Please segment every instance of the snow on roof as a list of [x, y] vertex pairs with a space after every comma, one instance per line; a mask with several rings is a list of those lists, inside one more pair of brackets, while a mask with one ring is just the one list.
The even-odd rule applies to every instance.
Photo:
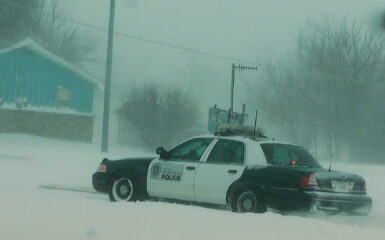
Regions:
[[0, 54], [2, 54], [13, 51], [17, 49], [23, 48], [25, 47], [30, 49], [41, 55], [58, 64], [81, 77], [94, 85], [98, 88], [101, 89], [103, 88], [103, 84], [87, 73], [77, 68], [70, 63], [64, 59], [54, 54], [48, 50], [41, 46], [41, 45], [31, 38], [27, 38], [23, 40], [18, 42], [11, 46], [0, 50]]
[[26, 107], [21, 108], [17, 108], [15, 104], [2, 104], [4, 105], [0, 106], [0, 109], [13, 110], [20, 110], [34, 112], [54, 113], [59, 114], [73, 115], [90, 116], [95, 116], [91, 113], [81, 112], [73, 109], [67, 108], [46, 107], [33, 106], [29, 105]]

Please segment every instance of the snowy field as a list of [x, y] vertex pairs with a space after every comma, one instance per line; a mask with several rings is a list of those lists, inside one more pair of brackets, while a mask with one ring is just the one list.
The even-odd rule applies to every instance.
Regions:
[[[126, 203], [110, 203], [107, 195], [45, 189], [37, 186], [44, 184], [54, 184], [90, 188], [92, 174], [103, 157], [99, 152], [99, 146], [81, 143], [74, 143], [22, 135], [0, 134], [0, 240], [21, 239], [53, 240], [58, 239], [164, 239], [168, 240], [197, 239], [302, 239], [321, 240], [344, 239], [385, 239], [385, 166], [334, 164], [334, 169], [349, 171], [363, 176], [367, 179], [368, 193], [373, 199], [372, 213], [366, 217], [338, 216], [285, 216], [270, 212], [261, 215], [253, 214], [235, 214], [229, 211], [211, 209], [197, 206], [188, 206], [168, 203], [148, 202]], [[126, 156], [150, 155], [134, 149], [112, 148], [113, 157]]]

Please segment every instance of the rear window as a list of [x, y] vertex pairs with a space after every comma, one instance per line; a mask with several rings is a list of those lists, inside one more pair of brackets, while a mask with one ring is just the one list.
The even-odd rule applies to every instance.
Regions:
[[265, 143], [267, 144], [261, 144], [262, 149], [265, 155], [268, 164], [277, 165], [290, 165], [301, 166], [306, 167], [321, 168], [321, 166], [309, 152], [302, 147], [285, 144]]

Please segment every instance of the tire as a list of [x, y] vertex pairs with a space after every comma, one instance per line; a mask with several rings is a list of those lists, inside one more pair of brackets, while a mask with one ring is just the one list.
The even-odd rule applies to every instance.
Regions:
[[109, 197], [112, 202], [121, 201], [135, 201], [136, 199], [136, 191], [134, 182], [132, 177], [128, 175], [125, 175], [119, 174], [112, 179], [109, 185]]
[[266, 212], [267, 209], [265, 204], [262, 198], [255, 193], [254, 191], [250, 190], [242, 190], [244, 191], [240, 191], [232, 198], [231, 207], [231, 208], [233, 212], [244, 213], [262, 213]]

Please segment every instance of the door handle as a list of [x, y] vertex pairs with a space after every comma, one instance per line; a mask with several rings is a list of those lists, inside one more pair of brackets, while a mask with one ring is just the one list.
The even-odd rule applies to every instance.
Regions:
[[195, 167], [193, 166], [187, 166], [186, 169], [189, 170], [195, 170]]
[[228, 170], [228, 173], [232, 174], [236, 174], [237, 172], [237, 170]]

